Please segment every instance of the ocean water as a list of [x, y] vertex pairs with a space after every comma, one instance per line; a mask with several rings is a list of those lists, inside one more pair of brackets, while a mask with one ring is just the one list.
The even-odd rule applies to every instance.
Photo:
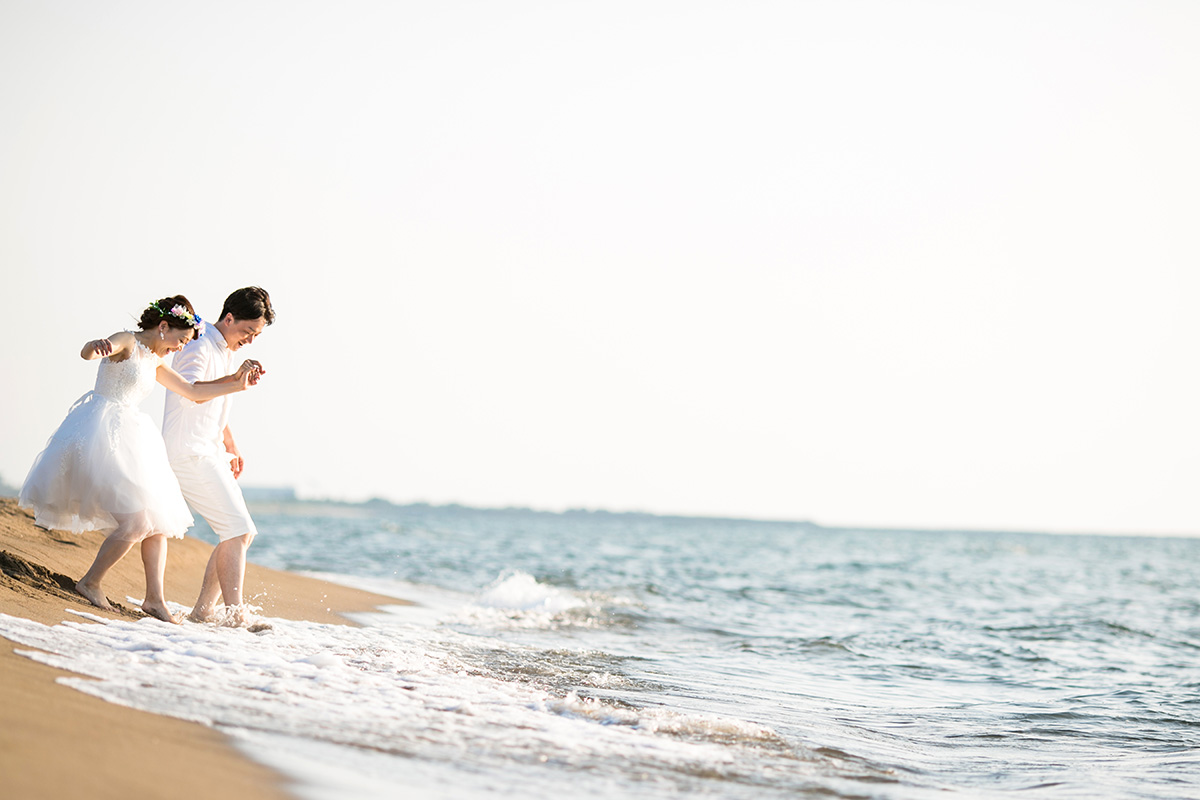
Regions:
[[247, 753], [293, 777], [303, 798], [675, 798], [1200, 798], [1200, 540], [983, 533], [846, 531], [795, 524], [445, 508], [296, 508], [287, 513], [259, 513], [253, 561], [417, 601], [355, 616], [360, 628], [278, 620], [263, 633], [208, 625], [74, 619], [49, 627], [0, 614], [0, 634], [30, 647], [30, 657], [85, 675], [64, 682], [110, 701], [204, 722], [229, 733]]

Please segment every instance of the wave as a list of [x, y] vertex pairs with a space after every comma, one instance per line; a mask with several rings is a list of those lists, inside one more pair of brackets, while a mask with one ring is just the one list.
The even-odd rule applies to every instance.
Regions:
[[558, 614], [587, 605], [584, 600], [572, 593], [540, 583], [533, 576], [521, 571], [513, 571], [503, 575], [481, 593], [476, 602], [479, 607], [512, 611]]
[[446, 619], [447, 623], [490, 629], [551, 629], [577, 628], [592, 629], [630, 626], [635, 623], [637, 605], [630, 600], [601, 592], [574, 591], [538, 581], [534, 576], [520, 570], [511, 570], [503, 573], [458, 612]]
[[620, 725], [654, 733], [668, 734], [679, 738], [730, 744], [784, 744], [782, 737], [770, 728], [753, 723], [709, 715], [681, 713], [664, 709], [623, 707], [572, 692], [565, 697], [548, 702], [547, 707], [556, 713], [591, 720], [606, 725]]

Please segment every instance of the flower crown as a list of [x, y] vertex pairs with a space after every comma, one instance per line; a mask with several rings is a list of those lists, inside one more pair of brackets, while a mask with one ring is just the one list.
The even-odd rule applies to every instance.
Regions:
[[150, 302], [149, 307], [155, 310], [163, 317], [172, 316], [187, 323], [191, 327], [197, 329], [197, 338], [200, 334], [200, 324], [202, 320], [198, 314], [194, 314], [188, 311], [183, 305], [179, 304], [174, 305], [169, 311], [165, 311], [159, 306], [157, 302]]

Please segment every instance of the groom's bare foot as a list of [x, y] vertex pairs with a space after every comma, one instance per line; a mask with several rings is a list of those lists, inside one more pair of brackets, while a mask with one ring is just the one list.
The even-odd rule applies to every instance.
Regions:
[[228, 627], [247, 627], [251, 622], [250, 615], [245, 605], [225, 606], [225, 614], [221, 624]]
[[80, 580], [75, 586], [76, 591], [83, 596], [96, 607], [110, 611], [115, 610], [109, 602], [101, 589], [98, 585], [89, 585]]
[[192, 609], [187, 615], [187, 619], [192, 622], [199, 623], [206, 623], [215, 621], [215, 608], [204, 609], [197, 606]]
[[170, 612], [165, 603], [161, 602], [156, 602], [152, 603], [143, 603], [141, 606], [142, 611], [148, 615], [166, 622], [174, 624], [180, 624], [180, 619]]

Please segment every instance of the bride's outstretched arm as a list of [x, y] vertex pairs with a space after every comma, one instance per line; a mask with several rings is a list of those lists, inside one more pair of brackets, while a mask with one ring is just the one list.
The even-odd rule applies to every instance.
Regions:
[[169, 366], [162, 364], [157, 369], [156, 378], [158, 382], [168, 389], [193, 402], [202, 403], [215, 398], [236, 392], [243, 391], [258, 381], [257, 377], [260, 373], [255, 369], [245, 364], [234, 374], [212, 381], [191, 383]]
[[244, 371], [251, 370], [250, 383], [251, 386], [256, 385], [266, 371], [259, 361], [249, 359], [244, 361], [237, 371], [228, 375], [208, 381], [198, 381], [193, 385], [201, 385], [234, 382], [241, 382]]

